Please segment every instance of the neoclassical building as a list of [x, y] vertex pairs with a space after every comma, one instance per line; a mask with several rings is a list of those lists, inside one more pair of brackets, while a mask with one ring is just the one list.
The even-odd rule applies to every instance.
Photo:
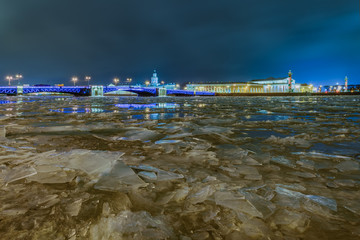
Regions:
[[[286, 78], [275, 78], [261, 79], [253, 80], [249, 82], [242, 82], [220, 83], [191, 83], [187, 84], [187, 90], [196, 91], [208, 91], [218, 93], [284, 93], [289, 92], [289, 81], [290, 77]], [[300, 84], [295, 84], [295, 80], [291, 77], [291, 92], [300, 92]]]

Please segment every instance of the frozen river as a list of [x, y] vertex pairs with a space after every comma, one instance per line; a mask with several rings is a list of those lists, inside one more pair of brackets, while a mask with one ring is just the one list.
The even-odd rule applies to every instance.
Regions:
[[0, 104], [0, 239], [185, 239], [360, 239], [360, 96], [309, 97], [277, 97], [147, 98], [125, 97], [82, 98], [51, 96], [41, 97], [36, 96], [10, 97], [1, 96]]

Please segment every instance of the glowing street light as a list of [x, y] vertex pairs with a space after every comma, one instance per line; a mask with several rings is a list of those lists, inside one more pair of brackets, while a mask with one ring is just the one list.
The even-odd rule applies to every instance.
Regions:
[[177, 89], [181, 87], [179, 86], [181, 85], [177, 84], [175, 85]]
[[128, 78], [125, 80], [129, 83], [131, 83], [132, 82], [132, 78]]
[[75, 87], [75, 85], [78, 80], [78, 78], [76, 77], [72, 77], [71, 81], [73, 81], [74, 85]]
[[91, 76], [85, 76], [85, 81], [87, 81], [88, 83], [89, 86], [89, 82], [91, 80]]
[[16, 74], [14, 80], [18, 80], [18, 84], [19, 86], [20, 79], [23, 78], [22, 74]]
[[163, 81], [161, 81], [161, 84], [164, 85], [166, 83]]
[[120, 79], [115, 77], [113, 80], [114, 84], [117, 85], [119, 83]]
[[147, 80], [146, 82], [145, 80], [145, 84], [147, 87], [150, 83], [151, 82]]
[[9, 82], [9, 87], [11, 84], [11, 80], [14, 78], [11, 76], [6, 76], [6, 80], [10, 81]]

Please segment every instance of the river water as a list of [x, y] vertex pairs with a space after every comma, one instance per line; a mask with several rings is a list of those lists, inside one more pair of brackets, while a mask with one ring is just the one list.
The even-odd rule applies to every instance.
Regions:
[[2, 96], [0, 103], [0, 239], [255, 239], [360, 239], [360, 96], [311, 97], [213, 97], [171, 98], [105, 97], [100, 98], [57, 96], [30, 96], [8, 97]]

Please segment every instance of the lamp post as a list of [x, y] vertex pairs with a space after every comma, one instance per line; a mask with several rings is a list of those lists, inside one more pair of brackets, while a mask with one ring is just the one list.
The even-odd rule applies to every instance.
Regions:
[[91, 80], [91, 76], [85, 76], [85, 81], [87, 81], [88, 83], [89, 86], [89, 82]]
[[113, 80], [113, 81], [115, 85], [115, 86], [119, 83], [120, 79], [115, 77]]
[[23, 78], [22, 74], [16, 74], [15, 76], [15, 80], [18, 80], [18, 84], [19, 86], [19, 82], [21, 78]]
[[145, 80], [145, 83], [146, 87], [151, 83], [147, 80], [146, 82]]
[[72, 78], [71, 82], [72, 80], [74, 84], [75, 87], [75, 85], [78, 80], [78, 78], [76, 77], [72, 77]]
[[6, 76], [6, 80], [10, 81], [9, 82], [9, 87], [11, 84], [11, 80], [14, 78], [11, 76]]
[[126, 81], [127, 83], [131, 83], [132, 82], [132, 78], [127, 78]]

